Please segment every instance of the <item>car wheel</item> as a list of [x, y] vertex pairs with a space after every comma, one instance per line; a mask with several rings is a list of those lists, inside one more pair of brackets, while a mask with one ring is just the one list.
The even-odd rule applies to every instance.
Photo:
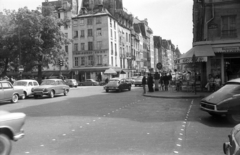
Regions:
[[39, 96], [38, 95], [34, 95], [34, 97], [36, 100]]
[[49, 95], [50, 98], [53, 98], [54, 96], [54, 92], [52, 90]]
[[238, 113], [234, 113], [232, 114], [233, 113], [229, 114], [228, 113], [227, 117], [229, 121], [230, 122], [234, 124], [236, 124], [240, 123], [240, 114]]
[[26, 99], [27, 94], [25, 93], [27, 92], [24, 92], [22, 97], [21, 98], [22, 100]]
[[65, 89], [64, 92], [64, 96], [67, 96], [68, 90]]
[[131, 91], [131, 86], [129, 86], [128, 90]]
[[106, 88], [106, 92], [109, 92], [108, 88], [107, 90]]
[[77, 86], [74, 87], [77, 88]]
[[14, 103], [16, 103], [17, 102], [19, 98], [17, 94], [13, 94], [11, 102]]
[[229, 142], [225, 142], [223, 145], [223, 151], [225, 155], [230, 155], [230, 145], [229, 147], [230, 143]]
[[10, 155], [11, 150], [12, 146], [11, 142], [8, 136], [4, 135], [5, 134], [0, 134], [0, 154], [3, 155]]

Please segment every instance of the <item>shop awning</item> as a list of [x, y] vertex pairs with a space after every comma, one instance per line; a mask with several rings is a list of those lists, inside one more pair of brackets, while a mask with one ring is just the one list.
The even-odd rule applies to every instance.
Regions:
[[215, 56], [214, 52], [211, 45], [197, 45], [199, 46], [195, 46], [188, 51], [187, 53], [183, 54], [180, 58], [175, 61], [176, 64], [188, 63], [192, 63], [192, 57], [194, 53], [197, 59], [197, 62], [205, 62], [207, 61], [207, 57], [211, 56]]

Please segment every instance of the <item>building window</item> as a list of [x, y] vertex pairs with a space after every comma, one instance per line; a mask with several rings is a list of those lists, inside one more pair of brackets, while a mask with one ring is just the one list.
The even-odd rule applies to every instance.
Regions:
[[117, 45], [115, 43], [115, 56], [117, 56]]
[[114, 61], [113, 63], [113, 57], [111, 57], [111, 63], [113, 67], [114, 63], [113, 65]]
[[110, 27], [112, 27], [112, 19], [110, 17]]
[[58, 14], [58, 18], [61, 18], [61, 14], [59, 12]]
[[114, 20], [114, 29], [116, 29], [116, 22]]
[[65, 52], [68, 53], [68, 46], [65, 46]]
[[97, 36], [102, 36], [102, 32], [101, 28], [97, 28]]
[[81, 50], [85, 50], [85, 43], [81, 43]]
[[93, 62], [93, 56], [91, 55], [92, 56], [88, 56], [88, 65], [94, 65]]
[[78, 25], [78, 21], [73, 20], [73, 27], [77, 27]]
[[76, 42], [74, 45], [74, 51], [78, 51], [78, 44]]
[[79, 60], [78, 57], [75, 57], [75, 66], [79, 66], [79, 62], [78, 64]]
[[78, 31], [74, 31], [74, 38], [78, 38]]
[[97, 17], [96, 20], [96, 24], [101, 24], [101, 17]]
[[222, 31], [221, 33], [222, 37], [237, 37], [237, 33], [236, 22], [236, 15], [232, 15], [230, 16], [222, 16]]
[[97, 55], [97, 65], [102, 65], [103, 60], [102, 59], [102, 55]]
[[93, 23], [92, 24], [93, 19], [92, 18], [88, 18], [87, 21], [87, 25], [92, 25]]
[[85, 33], [84, 30], [81, 30], [81, 33], [80, 37], [83, 38], [85, 37]]
[[92, 35], [92, 29], [88, 29], [88, 37], [91, 37]]
[[84, 19], [80, 19], [80, 23], [78, 24], [83, 25], [84, 25]]
[[126, 32], [126, 42], [128, 42], [128, 34]]
[[113, 43], [111, 41], [111, 55], [113, 55]]
[[115, 57], [115, 65], [117, 68], [117, 57]]
[[97, 49], [102, 49], [102, 41], [98, 41], [97, 44]]
[[85, 57], [81, 57], [81, 65], [84, 66], [85, 64]]
[[88, 42], [88, 50], [93, 50], [93, 42]]
[[117, 36], [116, 38], [116, 32], [114, 32], [114, 38], [116, 41]]

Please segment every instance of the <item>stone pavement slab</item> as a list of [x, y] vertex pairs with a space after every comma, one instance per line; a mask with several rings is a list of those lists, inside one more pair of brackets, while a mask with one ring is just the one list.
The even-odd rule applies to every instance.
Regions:
[[163, 91], [151, 92], [147, 92], [147, 93], [143, 95], [147, 97], [162, 98], [177, 98], [175, 99], [182, 98], [203, 98], [211, 94], [210, 92], [196, 92], [196, 94], [193, 92], [179, 92], [171, 90], [167, 91]]

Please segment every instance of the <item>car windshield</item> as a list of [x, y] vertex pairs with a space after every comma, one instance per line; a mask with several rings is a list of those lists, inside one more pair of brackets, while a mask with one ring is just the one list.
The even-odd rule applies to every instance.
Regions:
[[222, 87], [222, 88], [217, 91], [219, 92], [223, 92], [221, 93], [227, 92], [233, 94], [240, 94], [240, 84], [226, 84], [226, 85]]
[[116, 81], [110, 81], [109, 84], [114, 84], [118, 83], [119, 85], [120, 81], [118, 80], [114, 80]]
[[137, 80], [142, 80], [143, 76], [140, 76], [135, 79]]
[[27, 82], [25, 81], [16, 81], [16, 83], [15, 81], [13, 85], [16, 86], [27, 86]]
[[57, 83], [53, 80], [44, 80], [41, 85], [55, 85]]

